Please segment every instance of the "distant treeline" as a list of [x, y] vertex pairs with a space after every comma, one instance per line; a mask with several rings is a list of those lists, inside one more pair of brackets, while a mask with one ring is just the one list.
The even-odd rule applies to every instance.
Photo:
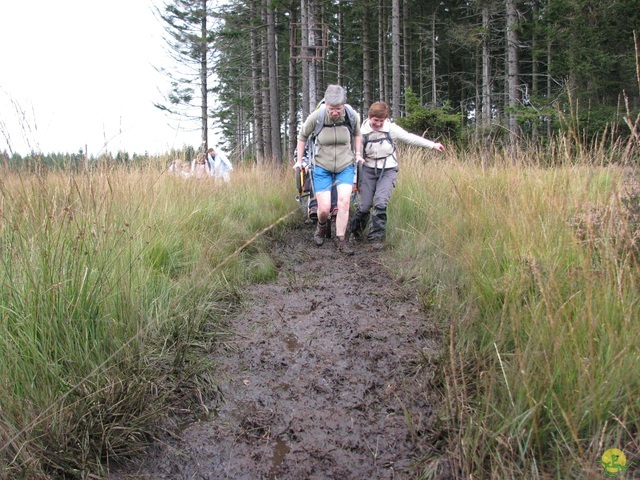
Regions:
[[165, 154], [156, 155], [146, 152], [142, 154], [119, 151], [115, 154], [108, 152], [97, 155], [88, 155], [81, 150], [76, 153], [50, 153], [32, 152], [24, 156], [18, 153], [0, 152], [0, 164], [8, 169], [35, 172], [50, 170], [79, 171], [102, 165], [134, 165], [138, 166], [159, 161], [165, 162], [167, 159], [180, 158], [189, 163], [197, 154], [196, 148], [187, 145], [181, 149], [173, 149]]

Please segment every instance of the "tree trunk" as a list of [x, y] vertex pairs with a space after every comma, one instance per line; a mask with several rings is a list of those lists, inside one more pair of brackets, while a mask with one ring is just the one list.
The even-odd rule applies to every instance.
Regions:
[[401, 111], [406, 114], [407, 96], [408, 92], [411, 88], [412, 71], [411, 52], [409, 29], [410, 20], [409, 15], [409, 0], [403, 0], [402, 23], [403, 58], [402, 66], [404, 74], [403, 76], [404, 80], [404, 91], [405, 93], [404, 100]]
[[[551, 73], [552, 57], [552, 44], [551, 39], [547, 39], [547, 50], [546, 54], [547, 58], [547, 74], [546, 89], [547, 101], [549, 102], [552, 97], [553, 91], [553, 86]], [[550, 139], [552, 135], [552, 117], [549, 115], [547, 115], [546, 120], [547, 133], [547, 137]]]
[[310, 112], [310, 81], [311, 61], [309, 58], [309, 24], [309, 0], [301, 0], [301, 44], [302, 58], [301, 62], [302, 84], [302, 120], [306, 119]]
[[201, 138], [202, 152], [206, 152], [208, 148], [208, 87], [207, 82], [208, 72], [207, 55], [208, 51], [207, 38], [207, 0], [201, 0], [201, 7], [204, 13], [201, 19], [201, 24], [200, 63], [201, 110]]
[[316, 58], [318, 50], [318, 41], [319, 41], [317, 33], [318, 27], [316, 1], [314, 0], [308, 0], [308, 13], [309, 35], [309, 54], [312, 58], [309, 70], [309, 110], [310, 112], [314, 110], [317, 103], [317, 94], [318, 90], [317, 81], [317, 63]]
[[[531, 40], [532, 64], [531, 95], [535, 100], [537, 98], [539, 91], [540, 59], [539, 48], [538, 21], [539, 23], [537, 2], [532, 2], [532, 14], [533, 30]], [[531, 140], [534, 147], [536, 145], [538, 136], [538, 122], [533, 119], [531, 126]]]
[[384, 7], [384, 0], [379, 0], [378, 9], [379, 7], [378, 30], [378, 54], [379, 76], [379, 90], [380, 100], [387, 102], [389, 101], [387, 93], [386, 68], [386, 43], [385, 41], [386, 35]]
[[516, 143], [519, 137], [518, 130], [517, 119], [515, 111], [518, 105], [518, 88], [519, 82], [518, 59], [518, 38], [517, 34], [518, 18], [515, 0], [506, 0], [506, 27], [507, 49], [507, 90], [509, 111], [508, 116], [508, 124], [510, 139], [512, 144]]
[[337, 85], [344, 85], [344, 73], [343, 75], [344, 67], [344, 50], [343, 46], [344, 36], [344, 21], [343, 6], [342, 2], [338, 2], [338, 6], [337, 21], [338, 19], [337, 32]]
[[272, 163], [274, 159], [273, 154], [273, 149], [271, 131], [271, 115], [269, 110], [270, 106], [269, 73], [267, 42], [266, 22], [267, 0], [263, 0], [260, 5], [262, 22], [260, 32], [261, 44], [261, 54], [262, 60], [261, 77], [262, 107], [263, 129], [263, 137], [266, 163]]
[[392, 80], [392, 107], [391, 109], [393, 118], [399, 118], [401, 110], [401, 88], [402, 74], [400, 64], [401, 60], [400, 55], [401, 55], [400, 22], [400, 0], [392, 0]]
[[[322, 88], [325, 83], [325, 69], [324, 54], [326, 53], [324, 49], [325, 34], [323, 8], [323, 4], [320, 0], [314, 2], [316, 25], [317, 23], [316, 38], [318, 47], [316, 51], [317, 58], [315, 63], [316, 71], [316, 93], [315, 98], [317, 100], [323, 97], [324, 92]], [[315, 102], [314, 109], [317, 104], [317, 102]]]
[[[240, 158], [244, 158], [244, 150], [246, 130], [245, 119], [245, 112], [239, 105], [235, 105], [235, 110], [236, 122], [235, 135], [237, 140], [237, 144], [239, 148], [238, 154]], [[239, 92], [242, 94], [242, 90]]]
[[486, 130], [490, 127], [491, 121], [491, 71], [490, 42], [491, 38], [490, 33], [490, 18], [488, 5], [484, 4], [482, 8], [482, 25], [483, 29], [482, 52], [482, 129]]
[[[252, 84], [253, 88], [253, 126], [255, 155], [257, 164], [260, 165], [264, 163], [265, 159], [265, 155], [263, 135], [262, 104], [261, 77], [261, 63], [259, 43], [259, 34], [257, 28], [250, 28], [251, 59]], [[251, 16], [255, 23], [259, 23], [259, 13], [258, 0], [251, 0]]]
[[363, 4], [363, 21], [362, 38], [363, 72], [363, 111], [365, 115], [372, 103], [372, 68], [370, 28], [371, 16], [369, 7], [366, 0]]
[[432, 41], [431, 47], [432, 49], [431, 54], [432, 66], [431, 70], [432, 78], [432, 104], [433, 108], [437, 108], [437, 84], [436, 67], [437, 51], [436, 44], [437, 40], [436, 29], [436, 10], [434, 10], [432, 17]]
[[[296, 61], [294, 57], [293, 47], [297, 42], [297, 38], [290, 36], [290, 43], [289, 75], [288, 96], [288, 113], [289, 143], [287, 153], [292, 156], [297, 146], [297, 127], [298, 129], [297, 114], [298, 103], [297, 100], [298, 95], [297, 84], [297, 76]], [[297, 22], [297, 10], [293, 1], [292, 2], [290, 11], [291, 13], [291, 22], [294, 26]], [[293, 29], [292, 34], [296, 31]]]
[[279, 97], [278, 74], [278, 63], [276, 49], [276, 38], [275, 17], [273, 9], [271, 7], [271, 0], [265, 0], [267, 31], [267, 48], [268, 74], [269, 80], [268, 84], [269, 90], [269, 106], [271, 129], [272, 163], [279, 164], [283, 163], [282, 150], [282, 145], [280, 131], [280, 114]]
[[424, 58], [423, 51], [424, 53], [425, 44], [422, 33], [422, 28], [420, 34], [420, 39], [418, 61], [418, 95], [420, 99], [420, 103], [424, 105], [424, 82], [425, 78], [424, 73]]

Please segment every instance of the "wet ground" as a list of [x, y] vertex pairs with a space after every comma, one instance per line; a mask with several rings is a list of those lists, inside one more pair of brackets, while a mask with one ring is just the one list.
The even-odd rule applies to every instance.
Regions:
[[130, 474], [118, 478], [189, 479], [420, 479], [420, 458], [426, 447], [438, 405], [427, 384], [439, 351], [439, 337], [413, 290], [393, 280], [384, 266], [386, 252], [372, 251], [366, 244], [357, 246], [356, 254], [350, 257], [337, 252], [329, 240], [320, 249], [311, 242], [312, 226], [306, 224], [274, 241], [272, 254], [279, 268], [276, 282], [251, 286], [244, 294], [245, 308], [228, 320], [236, 336], [215, 354], [219, 383], [219, 397], [205, 401], [211, 418], [193, 423], [158, 443], [143, 462], [129, 469]]

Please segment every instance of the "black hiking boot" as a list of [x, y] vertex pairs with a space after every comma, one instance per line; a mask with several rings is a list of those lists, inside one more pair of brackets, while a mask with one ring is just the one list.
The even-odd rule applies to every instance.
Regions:
[[319, 221], [317, 224], [316, 230], [314, 234], [314, 241], [315, 243], [318, 247], [322, 246], [325, 240], [326, 235], [327, 231], [327, 223], [321, 224]]
[[369, 236], [367, 239], [369, 244], [369, 248], [374, 251], [378, 251], [386, 249], [385, 248], [385, 237], [383, 236], [377, 236], [373, 237]]
[[375, 251], [380, 251], [385, 249], [385, 244], [383, 240], [381, 239], [376, 239], [370, 242], [370, 248]]

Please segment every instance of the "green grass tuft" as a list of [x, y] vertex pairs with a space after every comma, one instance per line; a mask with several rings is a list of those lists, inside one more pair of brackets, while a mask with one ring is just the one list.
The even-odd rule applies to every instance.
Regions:
[[[607, 448], [619, 448], [631, 456], [639, 451], [640, 408], [638, 402], [640, 358], [635, 332], [640, 331], [639, 244], [638, 173], [622, 168], [567, 164], [553, 168], [543, 168], [527, 162], [496, 161], [494, 166], [483, 165], [481, 158], [437, 160], [428, 153], [402, 152], [403, 169], [389, 209], [394, 261], [398, 274], [422, 285], [424, 303], [448, 337], [440, 374], [445, 387], [444, 432], [448, 439], [448, 461], [462, 478], [584, 478], [602, 473], [596, 463]], [[427, 472], [441, 453], [434, 449]]]
[[[176, 408], [193, 410], [196, 415], [208, 415], [200, 399], [215, 388], [215, 373], [206, 354], [228, 335], [225, 318], [240, 304], [239, 287], [247, 282], [267, 281], [277, 274], [259, 233], [297, 207], [292, 181], [287, 176], [237, 168], [231, 188], [213, 182], [177, 179], [152, 167], [99, 169], [80, 175], [58, 173], [41, 176], [20, 176], [6, 171], [1, 185], [0, 254], [0, 352], [0, 477], [30, 478], [102, 476], [111, 464], [140, 453], [157, 432], [161, 418]], [[260, 184], [260, 191], [246, 186]]]

